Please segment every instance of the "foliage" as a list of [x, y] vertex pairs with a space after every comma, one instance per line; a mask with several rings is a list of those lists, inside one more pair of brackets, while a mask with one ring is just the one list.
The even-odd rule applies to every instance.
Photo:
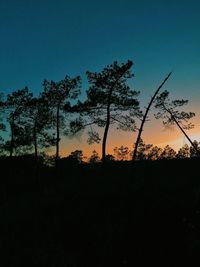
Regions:
[[185, 105], [188, 104], [188, 100], [170, 100], [169, 97], [169, 92], [165, 90], [165, 91], [160, 94], [156, 99], [155, 103], [155, 107], [159, 110], [154, 116], [158, 119], [162, 119], [164, 125], [175, 125], [177, 121], [180, 126], [184, 129], [190, 129], [194, 127], [193, 123], [189, 123], [189, 120], [195, 116], [195, 112], [191, 112], [179, 111], [179, 107], [180, 108]]
[[56, 139], [56, 161], [58, 160], [59, 156], [59, 149], [60, 137], [65, 128], [65, 135], [68, 131], [69, 121], [69, 116], [72, 112], [71, 105], [70, 101], [76, 99], [80, 93], [80, 84], [81, 80], [79, 76], [78, 76], [74, 78], [70, 78], [69, 76], [64, 76], [66, 77], [62, 80], [57, 82], [45, 80], [43, 84], [44, 88], [44, 90], [42, 93], [42, 97], [48, 104], [48, 106], [52, 115], [52, 119], [51, 121], [52, 125], [55, 129]]
[[147, 159], [152, 160], [159, 160], [161, 158], [162, 150], [162, 149], [157, 146], [152, 146], [154, 147], [151, 147], [148, 153], [147, 158]]
[[[38, 97], [34, 97], [27, 87], [8, 94], [4, 101], [3, 94], [0, 94], [0, 131], [10, 130], [10, 140], [5, 140], [0, 135], [0, 153], [4, 155], [20, 155], [35, 152], [35, 156], [41, 155], [42, 150], [56, 144], [56, 155], [55, 159], [59, 160], [59, 146], [61, 138], [64, 134], [69, 136], [81, 131], [88, 127], [88, 143], [90, 144], [102, 142], [102, 155], [101, 159], [104, 161], [115, 160], [113, 155], [106, 155], [106, 146], [108, 133], [111, 126], [118, 130], [129, 131], [136, 131], [136, 120], [141, 119], [142, 123], [139, 131], [138, 138], [135, 145], [136, 159], [141, 160], [150, 160], [194, 157], [199, 156], [200, 143], [196, 141], [192, 142], [184, 130], [190, 129], [194, 126], [189, 120], [195, 116], [195, 112], [187, 112], [180, 109], [188, 104], [188, 100], [170, 100], [168, 90], [157, 94], [172, 73], [168, 75], [152, 97], [144, 115], [141, 112], [138, 99], [139, 92], [135, 91], [128, 85], [128, 81], [133, 77], [132, 70], [133, 62], [129, 60], [125, 63], [119, 64], [116, 60], [113, 64], [106, 66], [101, 72], [86, 72], [89, 84], [89, 88], [86, 92], [86, 101], [76, 101], [80, 93], [80, 88], [81, 80], [79, 76], [72, 78], [68, 76], [58, 82], [45, 80], [43, 84], [44, 90]], [[164, 127], [177, 125], [187, 138], [192, 146], [185, 145], [176, 153], [173, 149], [167, 146], [163, 149], [151, 144], [145, 144], [140, 137], [143, 129], [144, 124], [148, 118], [147, 114], [152, 104], [155, 104], [155, 108], [159, 111], [154, 115], [158, 119], [162, 119]], [[114, 148], [115, 159], [120, 160], [127, 160], [130, 153], [129, 148], [123, 146]], [[82, 150], [76, 150], [71, 153], [68, 158], [81, 163], [84, 158]], [[88, 162], [98, 162], [100, 159], [97, 152], [94, 150]], [[99, 128], [103, 128], [103, 139], [99, 135]], [[7, 125], [4, 124], [7, 118]]]
[[111, 162], [115, 160], [114, 156], [111, 154], [107, 154], [106, 157], [106, 159], [105, 159], [107, 162]]
[[100, 158], [97, 152], [95, 151], [97, 150], [93, 150], [92, 153], [92, 154], [89, 159], [88, 162], [91, 163], [96, 163], [100, 162]]
[[115, 147], [114, 150], [114, 155], [115, 159], [122, 161], [124, 160], [128, 160], [128, 157], [130, 152], [128, 147], [124, 147], [122, 144], [120, 147]]
[[[71, 129], [77, 131], [88, 126], [96, 125], [96, 126], [104, 129], [102, 148], [102, 157], [105, 157], [105, 152], [107, 136], [110, 125], [116, 125], [116, 129], [127, 131], [136, 131], [136, 125], [135, 118], [141, 116], [141, 112], [139, 109], [139, 101], [136, 99], [139, 93], [131, 89], [129, 85], [127, 85], [127, 80], [133, 77], [133, 75], [130, 70], [133, 64], [130, 60], [125, 64], [118, 64], [118, 62], [114, 62], [113, 64], [106, 67], [100, 72], [87, 72], [87, 77], [91, 87], [87, 91], [87, 98], [85, 102], [79, 102], [73, 110], [80, 112], [80, 117], [76, 121], [71, 123]], [[100, 138], [97, 131], [91, 129], [89, 132], [89, 143], [100, 142]]]
[[136, 160], [146, 160], [148, 158], [148, 154], [150, 150], [153, 146], [152, 144], [145, 144], [142, 139], [140, 139], [137, 150], [136, 156]]
[[195, 157], [199, 156], [197, 152], [198, 149], [199, 151], [200, 147], [200, 142], [199, 142], [195, 140], [194, 141], [193, 143], [196, 149], [195, 150], [193, 146], [191, 146], [189, 150], [190, 152], [190, 157]]
[[172, 159], [176, 158], [176, 151], [168, 145], [166, 145], [163, 149], [163, 150], [160, 156], [160, 159]]
[[[176, 157], [179, 158], [189, 158], [191, 155], [191, 149], [195, 150], [191, 147], [191, 148], [186, 144], [184, 145], [179, 149], [177, 154]], [[196, 151], [195, 152], [196, 154]]]
[[3, 94], [0, 93], [0, 131], [5, 131], [6, 129], [6, 127], [4, 123], [3, 122], [3, 114], [5, 111], [5, 104], [3, 100]]
[[76, 163], [76, 162], [80, 164], [81, 163], [82, 163], [84, 158], [83, 151], [81, 150], [76, 150], [72, 152], [71, 153], [67, 158], [69, 161]]
[[29, 146], [30, 144], [30, 140], [28, 132], [27, 133], [28, 129], [26, 126], [25, 114], [26, 114], [27, 103], [29, 102], [32, 97], [32, 93], [29, 92], [28, 87], [25, 87], [24, 89], [18, 90], [7, 95], [7, 98], [5, 103], [4, 108], [7, 114], [7, 120], [10, 126], [10, 155], [12, 155], [14, 150], [15, 149], [20, 146]]
[[53, 115], [46, 99], [40, 95], [38, 98], [32, 98], [27, 104], [27, 119], [26, 117], [28, 127], [31, 129], [32, 143], [36, 150], [39, 148], [47, 148], [51, 146], [55, 145], [55, 135], [50, 131], [52, 126], [51, 124]]
[[190, 143], [198, 155], [200, 155], [200, 151], [199, 151], [185, 131], [186, 129], [190, 129], [194, 127], [194, 125], [188, 121], [195, 116], [195, 112], [191, 112], [179, 111], [179, 108], [188, 103], [188, 100], [175, 100], [171, 101], [168, 96], [169, 96], [169, 92], [167, 91], [163, 91], [158, 97], [157, 95], [155, 107], [159, 109], [158, 113], [154, 115], [157, 119], [162, 118], [164, 126], [165, 125], [166, 126], [173, 125], [171, 126], [176, 125], [181, 131]]

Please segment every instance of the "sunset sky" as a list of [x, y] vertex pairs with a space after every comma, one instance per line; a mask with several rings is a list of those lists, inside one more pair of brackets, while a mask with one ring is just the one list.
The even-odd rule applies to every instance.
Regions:
[[[80, 74], [83, 80], [82, 93], [82, 99], [84, 99], [84, 93], [87, 88], [85, 74], [87, 70], [98, 71], [115, 60], [125, 62], [129, 59], [134, 62], [133, 71], [135, 76], [129, 84], [136, 90], [142, 91], [139, 97], [142, 107], [146, 106], [154, 91], [168, 73], [173, 70], [173, 74], [164, 88], [170, 91], [173, 97], [189, 99], [188, 110], [196, 112], [195, 128], [188, 132], [192, 139], [200, 140], [200, 18], [199, 14], [200, 4], [198, 0], [183, 1], [143, 0], [138, 1], [130, 0], [60, 0], [56, 1], [50, 0], [0, 0], [0, 91], [6, 94], [26, 86], [37, 95], [42, 88], [41, 84], [44, 79], [60, 80], [67, 74], [72, 77]], [[151, 143], [162, 146], [169, 144], [176, 149], [187, 142], [177, 128], [169, 130], [164, 129], [161, 122], [153, 119], [147, 123], [142, 137], [146, 143]], [[82, 149], [87, 155], [94, 149], [100, 151], [101, 145], [87, 146], [85, 134], [75, 138], [62, 140], [62, 155], [67, 155], [71, 150]], [[108, 153], [112, 153], [115, 146], [125, 145], [131, 148], [136, 139], [136, 133], [126, 133], [110, 130], [108, 141]]]

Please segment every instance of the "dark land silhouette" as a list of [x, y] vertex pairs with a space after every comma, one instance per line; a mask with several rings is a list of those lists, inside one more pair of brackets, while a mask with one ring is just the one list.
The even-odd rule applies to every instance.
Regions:
[[200, 184], [198, 171], [199, 158], [150, 161], [138, 161], [134, 163], [125, 161], [117, 162], [112, 161], [103, 166], [99, 163], [95, 164], [83, 164], [65, 159], [59, 160], [59, 170], [39, 163], [36, 169], [34, 157], [23, 157], [0, 158], [1, 176], [1, 197], [0, 201], [1, 233], [1, 266], [19, 266], [23, 264], [31, 266], [144, 266], [144, 260], [155, 266], [180, 266], [184, 264], [191, 266], [199, 258], [200, 240], [200, 205], [199, 198]]

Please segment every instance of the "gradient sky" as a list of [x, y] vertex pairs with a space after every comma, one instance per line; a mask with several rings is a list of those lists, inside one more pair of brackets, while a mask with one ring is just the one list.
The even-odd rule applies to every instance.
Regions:
[[[87, 87], [85, 81], [85, 70], [100, 71], [105, 65], [110, 64], [115, 60], [123, 63], [129, 59], [134, 61], [133, 71], [135, 75], [131, 83], [135, 89], [141, 91], [140, 99], [142, 106], [145, 106], [153, 92], [169, 71], [173, 70], [173, 76], [165, 87], [176, 97], [189, 99], [191, 110], [196, 112], [195, 129], [190, 132], [192, 139], [199, 139], [200, 133], [200, 110], [199, 106], [200, 100], [200, 15], [200, 4], [199, 0], [181, 1], [168, 1], [103, 0], [99, 1], [93, 0], [59, 0], [55, 1], [49, 0], [0, 0], [0, 91], [6, 93], [22, 88], [27, 85], [36, 95], [41, 89], [43, 78], [57, 80], [61, 79], [67, 74], [71, 76], [81, 75], [83, 79], [83, 92]], [[181, 145], [185, 142], [183, 136], [176, 129], [169, 131], [164, 130], [160, 122], [152, 121], [146, 126], [143, 137], [146, 142], [163, 145], [168, 143], [175, 147]], [[108, 141], [109, 145], [108, 152], [112, 152], [113, 147], [121, 144], [131, 146], [135, 140], [136, 134], [131, 133], [127, 134], [120, 132], [116, 133], [111, 131]], [[98, 151], [101, 146], [91, 146], [86, 149], [85, 136], [63, 141], [62, 151], [63, 155], [77, 148], [92, 151], [95, 147]]]

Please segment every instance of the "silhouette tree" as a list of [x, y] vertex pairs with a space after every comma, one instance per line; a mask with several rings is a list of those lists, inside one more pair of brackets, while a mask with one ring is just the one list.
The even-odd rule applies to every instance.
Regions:
[[31, 131], [31, 130], [23, 119], [21, 115], [20, 118], [21, 116], [19, 124], [16, 124], [15, 127], [15, 138], [14, 142], [15, 146], [15, 155], [21, 155], [31, 153], [32, 149]]
[[31, 142], [33, 144], [35, 157], [36, 161], [38, 160], [38, 148], [47, 148], [51, 146], [55, 145], [55, 138], [53, 134], [49, 129], [51, 129], [52, 117], [53, 115], [45, 98], [40, 95], [38, 98], [31, 98], [27, 103], [26, 115], [25, 122], [30, 132]]
[[[190, 156], [190, 147], [186, 144], [185, 144], [178, 150], [177, 157], [178, 158], [189, 158]], [[193, 147], [191, 147], [193, 151], [194, 151]], [[195, 141], [193, 143], [195, 146]], [[196, 154], [196, 151], [195, 152]]]
[[128, 160], [128, 156], [130, 152], [128, 147], [124, 147], [123, 145], [119, 147], [115, 147], [114, 150], [114, 155], [116, 159], [121, 161], [126, 160]]
[[147, 159], [152, 160], [159, 160], [162, 152], [162, 149], [161, 148], [157, 146], [152, 146], [154, 147], [150, 148], [150, 150], [147, 155]]
[[172, 159], [176, 158], [176, 151], [168, 145], [166, 145], [163, 149], [163, 150], [160, 156], [160, 159]]
[[115, 160], [115, 157], [111, 154], [107, 154], [105, 160], [107, 162], [111, 162]]
[[[194, 139], [193, 144], [194, 146], [190, 146], [189, 149], [190, 157], [195, 157], [199, 156], [199, 152], [198, 154], [197, 151], [200, 151], [200, 142], [199, 142], [195, 140]], [[193, 147], [195, 146], [195, 148]]]
[[22, 145], [29, 145], [29, 140], [28, 138], [24, 138], [24, 133], [25, 135], [26, 131], [23, 127], [23, 117], [25, 113], [24, 112], [27, 106], [27, 102], [32, 98], [32, 93], [29, 92], [28, 87], [26, 87], [22, 89], [11, 93], [7, 95], [7, 98], [4, 106], [7, 114], [7, 120], [10, 126], [10, 133], [11, 137], [9, 142], [10, 150], [10, 156], [14, 155], [13, 154], [14, 148], [16, 148], [19, 144]]
[[[0, 131], [5, 131], [6, 129], [6, 127], [3, 121], [3, 115], [5, 107], [5, 104], [3, 100], [3, 94], [0, 93]], [[4, 153], [4, 140], [2, 136], [0, 136], [0, 154], [3, 155]]]
[[100, 158], [97, 152], [95, 151], [97, 150], [93, 150], [92, 153], [92, 155], [90, 157], [88, 162], [94, 164], [92, 163], [96, 163], [100, 162]]
[[[153, 146], [152, 144], [145, 144], [141, 138], [140, 141], [138, 144], [136, 156], [135, 160], [146, 160], [148, 158], [148, 154], [150, 150]], [[133, 154], [135, 150], [135, 146], [133, 152]]]
[[[119, 64], [115, 61], [113, 64], [108, 66], [98, 73], [87, 72], [87, 77], [91, 87], [87, 91], [87, 100], [83, 103], [79, 102], [75, 109], [81, 113], [80, 118], [71, 123], [72, 132], [76, 132], [88, 126], [96, 125], [100, 127], [104, 128], [102, 144], [102, 161], [105, 162], [106, 158], [106, 148], [107, 138], [110, 126], [110, 125], [117, 124], [117, 129], [128, 131], [136, 131], [135, 117], [140, 117], [141, 113], [139, 109], [139, 101], [136, 99], [139, 93], [131, 89], [127, 84], [127, 80], [133, 77], [133, 74], [131, 73], [132, 61], [129, 61], [125, 64]], [[98, 133], [91, 128], [89, 132], [89, 143], [95, 142], [99, 143], [101, 140]]]
[[160, 91], [163, 86], [169, 78], [171, 76], [171, 72], [170, 72], [158, 88], [155, 92], [150, 101], [148, 105], [141, 121], [141, 123], [140, 127], [138, 131], [138, 134], [134, 148], [132, 159], [133, 161], [134, 162], [137, 156], [137, 150], [141, 139], [141, 135], [143, 130], [144, 125], [148, 118], [148, 114], [153, 103], [156, 97]]
[[0, 156], [6, 155], [5, 154], [5, 146], [3, 137], [0, 136]]
[[53, 115], [52, 120], [52, 124], [55, 128], [56, 132], [56, 164], [57, 164], [59, 157], [59, 149], [60, 137], [62, 133], [62, 132], [67, 126], [67, 118], [68, 116], [71, 112], [71, 106], [70, 101], [76, 99], [80, 93], [80, 82], [81, 80], [79, 76], [78, 76], [74, 78], [70, 78], [69, 76], [64, 76], [66, 77], [62, 80], [57, 82], [45, 80], [43, 84], [44, 86], [44, 91], [42, 92], [42, 96], [48, 103], [49, 108], [50, 108]]
[[83, 162], [84, 157], [83, 152], [82, 150], [76, 150], [72, 152], [71, 153], [67, 158], [68, 160], [73, 162], [75, 163], [79, 163], [79, 164]]
[[5, 111], [5, 102], [3, 100], [3, 95], [4, 94], [0, 93], [0, 131], [5, 131], [6, 129], [6, 127], [4, 123], [3, 122], [3, 115]]
[[170, 125], [177, 125], [178, 127], [190, 143], [198, 155], [200, 153], [199, 152], [195, 145], [194, 145], [192, 141], [186, 133], [185, 130], [193, 128], [195, 126], [191, 123], [189, 123], [189, 120], [195, 116], [195, 112], [189, 112], [181, 111], [177, 110], [188, 103], [188, 100], [172, 100], [172, 102], [169, 98], [169, 92], [165, 90], [165, 91], [160, 94], [160, 95], [156, 97], [156, 102], [155, 107], [159, 110], [155, 116], [158, 119], [162, 118], [163, 119], [163, 123], [165, 126]]

